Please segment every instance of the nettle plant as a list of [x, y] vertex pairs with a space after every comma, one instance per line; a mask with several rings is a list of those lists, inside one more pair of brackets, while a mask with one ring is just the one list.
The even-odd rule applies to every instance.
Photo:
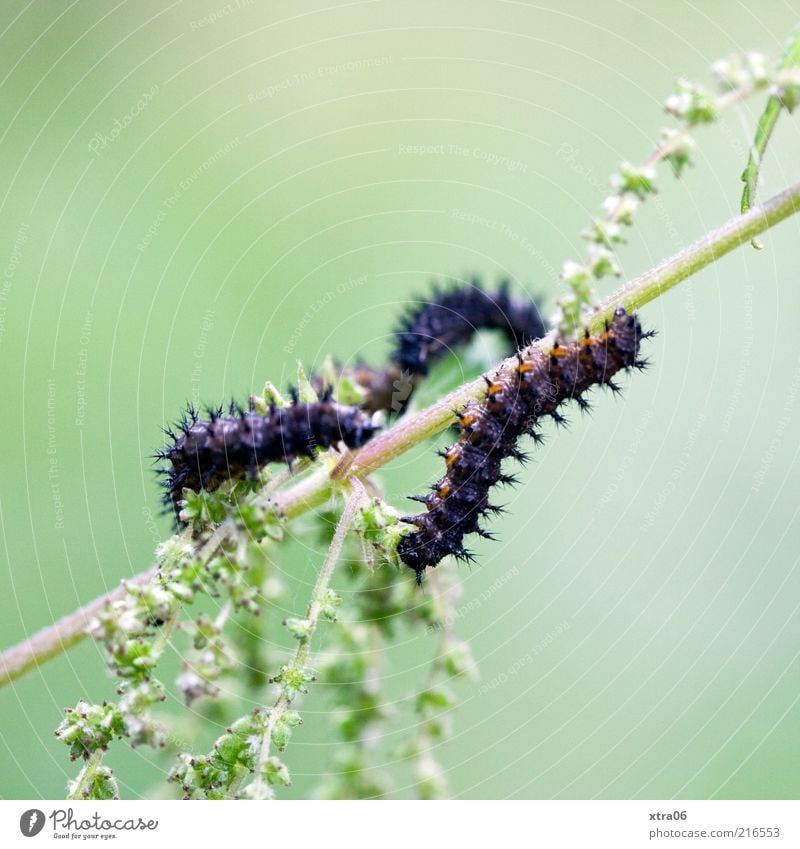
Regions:
[[[597, 384], [616, 390], [615, 373], [645, 367], [639, 346], [650, 334], [642, 330], [636, 310], [735, 248], [746, 243], [800, 209], [800, 182], [760, 205], [753, 206], [761, 160], [779, 116], [794, 109], [800, 94], [800, 37], [796, 37], [777, 63], [753, 52], [714, 63], [712, 89], [682, 80], [665, 105], [674, 122], [642, 165], [620, 164], [602, 213], [584, 233], [588, 246], [584, 258], [563, 264], [565, 287], [548, 330], [536, 305], [512, 296], [505, 287], [490, 292], [472, 284], [439, 290], [403, 320], [387, 367], [340, 370], [331, 360], [309, 378], [300, 369], [293, 397], [286, 398], [270, 383], [242, 409], [187, 411], [159, 454], [165, 470], [165, 503], [175, 511], [179, 531], [157, 547], [155, 566], [2, 655], [0, 682], [5, 684], [88, 635], [102, 644], [117, 691], [100, 705], [81, 700], [67, 710], [55, 733], [81, 767], [68, 789], [70, 799], [117, 799], [119, 785], [104, 759], [112, 745], [163, 747], [180, 721], [158, 712], [167, 694], [158, 667], [169, 645], [180, 654], [181, 668], [173, 687], [194, 716], [223, 717], [228, 727], [207, 753], [177, 752], [168, 780], [183, 798], [269, 799], [292, 781], [284, 752], [303, 721], [300, 708], [315, 681], [324, 681], [335, 694], [336, 764], [316, 794], [331, 798], [372, 798], [388, 795], [391, 785], [375, 760], [375, 743], [391, 725], [394, 715], [380, 686], [382, 651], [400, 622], [437, 633], [440, 646], [414, 699], [415, 732], [398, 753], [413, 764], [416, 792], [425, 799], [446, 796], [446, 781], [433, 752], [450, 733], [456, 699], [450, 682], [475, 673], [468, 645], [453, 631], [461, 592], [457, 571], [447, 557], [471, 559], [464, 537], [491, 534], [491, 488], [515, 482], [502, 464], [507, 458], [524, 461], [521, 437], [541, 440], [540, 419], [546, 415], [561, 423], [560, 407], [571, 399], [584, 408], [586, 390]], [[757, 94], [767, 99], [743, 177], [742, 214], [601, 300], [595, 292], [598, 281], [620, 275], [616, 255], [640, 205], [657, 190], [658, 166], [666, 163], [678, 178], [692, 161], [696, 129]], [[423, 512], [409, 517], [385, 501], [371, 473], [453, 423], [460, 429], [455, 443], [443, 453], [445, 474], [423, 498]], [[440, 354], [467, 341], [476, 328], [501, 330], [515, 354], [425, 409], [415, 409], [414, 392]], [[306, 513], [312, 517], [302, 532], [323, 537], [327, 546], [305, 609], [282, 619], [287, 591], [275, 566], [289, 526]], [[273, 627], [284, 627], [295, 641], [294, 651], [281, 653], [264, 635]], [[315, 634], [324, 621], [328, 630], [325, 652], [314, 653]], [[348, 589], [346, 607], [335, 587]], [[346, 558], [351, 568], [335, 569]]]

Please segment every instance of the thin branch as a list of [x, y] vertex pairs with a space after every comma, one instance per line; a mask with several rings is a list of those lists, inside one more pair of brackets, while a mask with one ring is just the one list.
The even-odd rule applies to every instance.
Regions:
[[[341, 553], [346, 535], [356, 515], [359, 505], [367, 497], [363, 485], [356, 479], [352, 479], [350, 483], [351, 491], [338, 522], [332, 541], [312, 592], [306, 615], [307, 631], [299, 641], [295, 656], [291, 664], [294, 669], [301, 670], [305, 667], [309, 657], [311, 642], [317, 626], [324, 601], [335, 568]], [[290, 707], [291, 702], [284, 689], [271, 709], [261, 746], [254, 785], [264, 783], [263, 768], [269, 757], [273, 732], [280, 718]]]
[[[662, 295], [686, 279], [771, 227], [800, 210], [800, 181], [746, 214], [732, 219], [656, 267], [626, 284], [599, 304], [585, 323], [591, 331], [600, 330], [618, 307], [633, 311]], [[442, 399], [416, 415], [402, 421], [367, 444], [355, 457], [349, 468], [336, 472], [361, 477], [379, 468], [420, 442], [437, 433], [455, 420], [455, 412], [471, 399], [482, 397], [485, 391], [485, 382], [481, 377], [458, 388]], [[555, 331], [530, 345], [530, 350], [548, 351], [555, 340]], [[294, 492], [288, 489], [278, 501], [287, 508], [293, 507]], [[499, 370], [514, 368], [517, 360], [515, 355], [500, 363]], [[307, 490], [302, 497], [310, 498]]]
[[[742, 215], [737, 216], [653, 269], [629, 282], [601, 302], [589, 318], [587, 324], [590, 330], [597, 331], [619, 306], [632, 311], [659, 297], [681, 282], [800, 210], [800, 182], [796, 184]], [[370, 442], [356, 454], [346, 455], [333, 471], [326, 465], [286, 490], [275, 495], [271, 502], [288, 518], [293, 518], [322, 503], [331, 495], [335, 481], [346, 477], [363, 478], [455, 421], [455, 411], [472, 399], [481, 397], [485, 389], [484, 379], [479, 378], [460, 387], [426, 409], [398, 423]], [[124, 596], [123, 587], [103, 596], [0, 655], [0, 688], [48, 659], [61, 653], [84, 638], [86, 625], [103, 606]], [[548, 351], [556, 337], [552, 332], [531, 346], [532, 350]], [[132, 579], [133, 583], [147, 583], [157, 571], [154, 567]], [[516, 358], [512, 357], [500, 364], [500, 369], [513, 367]]]
[[100, 767], [104, 753], [102, 749], [97, 749], [87, 761], [75, 781], [74, 786], [68, 797], [71, 800], [80, 800], [84, 798], [84, 792], [88, 792], [88, 788], [96, 771]]
[[49, 659], [62, 653], [85, 637], [88, 624], [105, 606], [123, 598], [127, 592], [126, 586], [147, 584], [156, 574], [158, 570], [157, 566], [152, 566], [147, 570], [128, 580], [112, 591], [96, 599], [59, 620], [54, 624], [38, 632], [28, 639], [9, 648], [0, 655], [0, 687], [4, 686]]
[[800, 210], [800, 181], [762, 204], [732, 219], [664, 262], [626, 284], [601, 302], [588, 321], [589, 330], [598, 330], [618, 306], [633, 311], [650, 302], [759, 234], [764, 232]]

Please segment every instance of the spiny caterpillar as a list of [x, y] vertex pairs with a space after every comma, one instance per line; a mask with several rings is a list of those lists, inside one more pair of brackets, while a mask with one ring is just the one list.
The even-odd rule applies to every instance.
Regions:
[[502, 473], [501, 462], [509, 456], [523, 462], [527, 458], [517, 448], [518, 439], [527, 433], [538, 443], [542, 438], [538, 425], [542, 416], [550, 416], [559, 424], [565, 423], [557, 408], [566, 401], [575, 400], [583, 409], [589, 405], [582, 394], [595, 384], [605, 385], [616, 392], [620, 389], [611, 379], [619, 370], [644, 369], [646, 362], [638, 358], [640, 341], [653, 333], [643, 332], [637, 317], [618, 308], [603, 332], [595, 336], [587, 333], [577, 342], [557, 342], [548, 354], [535, 350], [518, 352], [516, 368], [496, 372], [493, 378], [486, 378], [487, 388], [483, 400], [471, 402], [459, 413], [459, 440], [443, 453], [447, 468], [445, 476], [434, 485], [429, 495], [411, 497], [426, 504], [426, 512], [403, 519], [418, 528], [399, 540], [397, 551], [402, 561], [415, 571], [419, 584], [426, 568], [435, 566], [447, 555], [470, 561], [473, 555], [463, 545], [464, 536], [475, 533], [492, 538], [479, 522], [486, 515], [500, 512], [501, 508], [489, 503], [489, 490], [497, 483], [515, 483], [515, 477]]
[[265, 415], [232, 406], [226, 417], [221, 409], [209, 409], [204, 421], [191, 406], [174, 429], [166, 430], [170, 442], [154, 457], [172, 464], [159, 470], [165, 476], [163, 503], [173, 508], [177, 517], [182, 490], [215, 490], [225, 481], [253, 478], [261, 467], [271, 462], [290, 462], [300, 456], [313, 456], [317, 447], [327, 448], [341, 441], [349, 448], [360, 448], [377, 431], [367, 414], [381, 410], [402, 411], [412, 391], [432, 363], [441, 358], [452, 348], [466, 344], [478, 329], [501, 329], [515, 348], [544, 334], [544, 328], [536, 303], [510, 297], [507, 282], [500, 285], [496, 293], [489, 293], [473, 282], [472, 286], [443, 291], [435, 287], [431, 300], [408, 312], [395, 334], [395, 346], [388, 368], [379, 371], [363, 364], [348, 372], [364, 388], [366, 397], [360, 409], [335, 403], [320, 377], [313, 381], [323, 400], [309, 404], [294, 403], [286, 409], [273, 408]]
[[228, 415], [223, 415], [222, 409], [208, 409], [208, 418], [203, 421], [191, 406], [174, 429], [165, 430], [170, 442], [154, 456], [172, 464], [159, 470], [165, 477], [163, 502], [178, 514], [182, 490], [215, 490], [225, 481], [254, 478], [262, 467], [271, 462], [291, 462], [301, 456], [314, 457], [317, 449], [330, 447], [342, 442], [349, 448], [359, 448], [374, 435], [376, 428], [362, 410], [335, 402], [327, 390], [318, 402], [300, 403], [295, 394], [292, 405], [284, 408], [273, 407], [264, 415], [232, 405]]
[[361, 407], [370, 412], [385, 410], [396, 413], [402, 412], [415, 388], [428, 373], [431, 366], [456, 348], [466, 346], [478, 330], [500, 330], [509, 342], [509, 353], [543, 336], [545, 329], [537, 302], [511, 296], [508, 282], [501, 282], [496, 292], [488, 292], [474, 281], [469, 285], [444, 290], [434, 285], [431, 298], [410, 309], [400, 322], [394, 336], [394, 347], [387, 367], [379, 370], [362, 363], [346, 371], [367, 394]]
[[508, 282], [502, 282], [495, 293], [487, 292], [476, 283], [471, 286], [444, 291], [434, 286], [432, 299], [411, 310], [404, 316], [396, 333], [395, 349], [389, 359], [401, 369], [413, 374], [426, 375], [430, 366], [454, 348], [468, 343], [478, 329], [496, 329], [504, 333], [513, 351], [544, 335], [545, 329], [537, 305], [534, 301], [514, 298], [510, 295]]

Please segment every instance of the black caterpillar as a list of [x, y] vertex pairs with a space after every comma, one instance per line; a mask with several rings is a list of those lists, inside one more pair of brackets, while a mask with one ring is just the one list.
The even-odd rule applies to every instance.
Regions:
[[452, 348], [466, 344], [479, 329], [500, 329], [515, 348], [545, 334], [537, 303], [510, 297], [508, 283], [502, 283], [495, 294], [487, 292], [475, 283], [468, 287], [443, 290], [434, 287], [432, 299], [407, 313], [395, 334], [395, 345], [388, 368], [380, 370], [363, 365], [347, 371], [365, 390], [365, 399], [360, 408], [336, 404], [319, 376], [312, 380], [323, 400], [310, 404], [299, 404], [295, 396], [293, 406], [283, 409], [272, 408], [265, 416], [233, 406], [225, 417], [222, 409], [208, 410], [204, 421], [191, 406], [175, 428], [166, 430], [170, 442], [154, 456], [171, 464], [158, 471], [165, 476], [163, 501], [178, 516], [182, 490], [216, 490], [224, 481], [253, 478], [259, 469], [270, 462], [290, 462], [300, 456], [314, 456], [315, 449], [332, 447], [341, 441], [349, 448], [359, 448], [377, 431], [368, 415], [379, 410], [402, 412], [414, 388], [427, 373], [429, 366]]
[[478, 330], [500, 330], [509, 342], [509, 353], [543, 336], [546, 330], [536, 301], [512, 297], [508, 282], [502, 282], [496, 292], [485, 291], [476, 281], [468, 286], [444, 289], [434, 286], [430, 300], [412, 308], [401, 320], [395, 334], [395, 340], [388, 366], [383, 370], [360, 364], [343, 372], [353, 378], [367, 394], [361, 408], [369, 412], [384, 410], [394, 413], [402, 412], [415, 388], [428, 373], [431, 366], [455, 348], [466, 346]]
[[410, 310], [402, 320], [396, 334], [395, 348], [390, 358], [399, 368], [416, 375], [426, 375], [431, 364], [445, 356], [452, 348], [467, 344], [478, 329], [496, 329], [504, 333], [510, 344], [511, 352], [546, 334], [537, 303], [533, 301], [514, 298], [510, 295], [508, 282], [502, 282], [495, 293], [487, 292], [475, 283], [468, 287], [442, 291], [435, 287], [431, 301]]
[[285, 408], [272, 407], [266, 415], [232, 406], [227, 416], [221, 409], [209, 410], [207, 419], [201, 419], [191, 406], [175, 428], [165, 430], [170, 442], [154, 456], [172, 464], [159, 470], [165, 477], [163, 502], [178, 514], [182, 491], [187, 488], [196, 491], [217, 489], [224, 481], [253, 478], [264, 465], [273, 462], [291, 462], [302, 456], [313, 457], [319, 448], [328, 448], [342, 442], [349, 448], [359, 448], [373, 436], [376, 429], [367, 414], [358, 408], [337, 404], [326, 391], [316, 403], [300, 403], [295, 395], [292, 405]]
[[616, 392], [620, 388], [611, 380], [619, 370], [644, 369], [646, 362], [638, 358], [640, 341], [654, 334], [642, 331], [637, 317], [619, 308], [603, 332], [595, 336], [586, 333], [578, 342], [557, 342], [547, 355], [537, 351], [518, 353], [516, 369], [496, 372], [493, 379], [486, 378], [487, 390], [483, 400], [469, 403], [459, 416], [460, 435], [457, 442], [443, 453], [448, 471], [427, 496], [411, 496], [426, 505], [426, 513], [404, 518], [418, 529], [401, 538], [397, 551], [402, 561], [415, 571], [419, 584], [426, 568], [435, 566], [448, 554], [463, 560], [473, 559], [462, 541], [466, 535], [475, 533], [492, 538], [479, 522], [486, 515], [500, 512], [501, 508], [489, 503], [489, 490], [497, 483], [515, 483], [515, 478], [502, 472], [501, 465], [504, 458], [527, 459], [517, 448], [518, 439], [525, 434], [540, 442], [539, 420], [548, 414], [558, 423], [565, 423], [557, 408], [566, 401], [573, 399], [583, 408], [589, 406], [582, 394], [595, 384], [603, 384]]

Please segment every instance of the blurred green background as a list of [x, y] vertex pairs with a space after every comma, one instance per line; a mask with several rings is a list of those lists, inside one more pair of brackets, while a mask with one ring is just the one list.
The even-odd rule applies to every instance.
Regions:
[[[399, 310], [433, 278], [506, 275], [553, 306], [562, 261], [583, 256], [580, 232], [597, 213], [618, 160], [644, 160], [667, 119], [660, 106], [679, 76], [706, 81], [712, 60], [748, 48], [776, 56], [796, 22], [789, 3], [680, 2], [568, 2], [552, 8], [525, 2], [221, 2], [7, 2], [2, 33], [0, 376], [6, 448], [0, 456], [2, 544], [0, 644], [14, 643], [149, 565], [155, 544], [169, 532], [147, 457], [185, 399], [216, 400], [291, 380], [296, 359], [317, 367], [326, 353], [382, 361]], [[764, 253], [743, 248], [644, 310], [644, 321], [660, 333], [649, 349], [653, 370], [628, 382], [623, 401], [598, 397], [594, 415], [551, 437], [506, 500], [510, 513], [495, 524], [501, 542], [480, 544], [478, 567], [463, 568], [465, 612], [455, 626], [473, 646], [482, 680], [460, 686], [454, 739], [437, 751], [455, 797], [671, 797], [796, 798], [800, 790], [800, 626], [798, 400], [798, 226], [794, 219], [766, 235]], [[65, 706], [114, 694], [98, 646], [85, 643], [0, 692], [0, 796], [60, 798], [76, 769], [52, 733]], [[741, 172], [758, 112], [754, 104], [699, 132], [697, 163], [680, 183], [663, 171], [659, 196], [642, 210], [620, 259], [625, 277], [635, 275], [736, 213]], [[389, 652], [386, 689], [398, 702], [384, 754], [400, 797], [414, 793], [410, 777], [391, 755], [415, 722], [407, 697], [421, 686], [437, 637], [405, 630]], [[304, 700], [305, 721], [286, 754], [296, 782], [287, 796], [304, 797], [331, 764], [325, 700], [319, 687]], [[109, 755], [127, 799], [161, 792], [169, 758], [118, 744]], [[380, 477], [396, 504], [434, 479], [441, 466], [428, 445], [399, 460]], [[781, 122], [764, 170], [762, 198], [797, 179], [798, 128], [791, 118]], [[301, 611], [322, 551], [291, 547], [283, 567], [299, 576], [292, 611]], [[201, 727], [198, 746], [207, 746], [220, 729]]]

